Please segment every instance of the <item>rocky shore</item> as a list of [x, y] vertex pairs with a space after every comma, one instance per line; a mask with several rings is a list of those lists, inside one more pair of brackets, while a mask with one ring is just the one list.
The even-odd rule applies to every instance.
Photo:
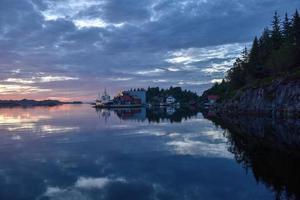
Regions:
[[300, 118], [300, 80], [286, 81], [288, 80], [276, 80], [271, 83], [264, 86], [250, 87], [242, 89], [237, 92], [232, 99], [226, 100], [221, 103], [216, 105], [217, 112], [238, 115], [244, 114], [251, 115], [267, 115], [275, 117], [294, 118]]

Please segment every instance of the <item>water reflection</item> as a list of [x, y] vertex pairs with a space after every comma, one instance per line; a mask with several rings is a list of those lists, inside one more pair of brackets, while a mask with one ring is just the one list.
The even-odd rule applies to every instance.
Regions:
[[12, 131], [28, 129], [33, 129], [36, 123], [41, 120], [45, 119], [49, 119], [49, 116], [43, 115], [32, 115], [31, 113], [27, 112], [17, 113], [19, 112], [7, 112], [6, 110], [2, 110], [2, 111], [0, 114], [0, 126], [3, 127], [7, 128], [7, 130]]
[[5, 130], [12, 133], [19, 132], [29, 131], [32, 133], [63, 133], [78, 130], [79, 127], [72, 127], [61, 124], [46, 124], [51, 121], [53, 117], [61, 117], [60, 113], [64, 111], [69, 111], [71, 107], [68, 105], [62, 105], [64, 106], [50, 107], [45, 107], [23, 108], [1, 108], [0, 117], [0, 130]]
[[112, 112], [117, 115], [119, 119], [124, 120], [131, 120], [138, 121], [142, 122], [148, 120], [148, 122], [154, 122], [159, 123], [167, 121], [173, 123], [178, 123], [183, 121], [181, 120], [187, 120], [197, 115], [199, 111], [197, 108], [193, 107], [179, 108], [169, 107], [165, 107], [147, 108], [141, 107], [143, 108], [128, 108], [104, 109], [96, 109], [97, 112], [99, 117], [105, 119], [106, 122], [111, 116], [111, 112]]
[[[281, 127], [282, 131], [289, 130], [294, 136], [281, 132], [281, 137], [270, 134], [258, 134], [259, 130], [266, 130], [260, 126], [251, 126], [251, 136], [241, 136], [233, 131], [224, 131], [227, 127], [216, 120], [224, 129], [216, 126], [210, 121], [205, 118], [193, 108], [188, 110], [167, 108], [163, 109], [131, 109], [99, 110], [95, 111], [90, 105], [70, 105], [59, 107], [45, 108], [0, 110], [1, 115], [0, 132], [0, 199], [78, 199], [129, 200], [136, 199], [143, 200], [156, 199], [161, 200], [172, 199], [185, 200], [202, 199], [223, 199], [227, 200], [236, 199], [274, 199], [274, 191], [281, 191], [276, 188], [289, 188], [288, 194], [295, 194], [297, 183], [295, 171], [299, 167], [296, 156], [289, 152], [296, 152], [298, 141], [296, 131], [298, 126]], [[30, 122], [31, 127], [20, 129], [13, 129]], [[280, 151], [270, 147], [270, 143], [280, 145]], [[268, 144], [262, 143], [262, 138], [267, 138]], [[258, 119], [256, 123], [266, 124]], [[245, 173], [245, 167], [249, 171], [254, 173]], [[293, 146], [289, 151], [286, 146]], [[275, 141], [286, 141], [281, 144]], [[255, 134], [262, 135], [261, 139]], [[245, 129], [238, 125], [238, 129]], [[272, 163], [278, 165], [273, 168]]]
[[216, 125], [226, 129], [225, 136], [228, 138], [230, 146], [229, 151], [233, 153], [237, 162], [242, 164], [246, 171], [252, 171], [256, 181], [262, 183], [275, 193], [274, 199], [300, 199], [300, 176], [299, 172], [300, 166], [300, 120], [274, 120], [266, 118], [242, 117], [237, 118], [233, 117], [224, 116], [220, 117], [215, 117], [211, 118]]

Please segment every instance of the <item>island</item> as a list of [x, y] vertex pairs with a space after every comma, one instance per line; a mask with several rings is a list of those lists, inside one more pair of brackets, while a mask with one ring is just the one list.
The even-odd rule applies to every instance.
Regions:
[[41, 101], [33, 100], [24, 99], [22, 100], [0, 100], [0, 108], [7, 107], [26, 107], [43, 106], [54, 106], [66, 104], [81, 104], [83, 103], [79, 101], [69, 102], [63, 102], [56, 100], [39, 100]]

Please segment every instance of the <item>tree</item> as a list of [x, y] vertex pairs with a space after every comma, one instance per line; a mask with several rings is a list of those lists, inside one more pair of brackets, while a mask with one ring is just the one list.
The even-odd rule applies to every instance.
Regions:
[[283, 24], [283, 43], [281, 47], [276, 54], [276, 61], [279, 68], [279, 71], [286, 71], [293, 68], [295, 64], [295, 59], [296, 57], [294, 44], [293, 28], [291, 20], [288, 18], [288, 14], [286, 12], [285, 17]]
[[248, 63], [249, 59], [249, 53], [247, 47], [245, 47], [241, 54], [241, 58], [244, 63]]
[[272, 45], [271, 32], [268, 28], [265, 28], [262, 34], [262, 35], [259, 40], [260, 47], [259, 56], [262, 63], [265, 63], [270, 55], [272, 50]]
[[292, 22], [293, 22], [292, 25], [293, 34], [294, 38], [294, 43], [296, 51], [295, 54], [296, 52], [296, 59], [297, 57], [296, 63], [295, 63], [298, 68], [300, 65], [300, 17], [297, 9], [295, 13], [296, 14], [294, 14]]
[[297, 9], [293, 17], [293, 18], [292, 22], [293, 20], [292, 27], [295, 41], [297, 46], [300, 46], [300, 17]]
[[275, 12], [275, 14], [273, 18], [272, 25], [272, 29], [273, 27], [271, 34], [272, 41], [272, 45], [274, 50], [278, 50], [280, 48], [282, 41], [282, 36], [280, 24], [280, 18], [277, 12]]
[[227, 73], [226, 79], [230, 82], [230, 86], [235, 89], [239, 88], [245, 85], [246, 84], [246, 80], [244, 74], [245, 70], [244, 69], [244, 65], [243, 61], [239, 58], [238, 57], [233, 65], [233, 69], [232, 67]]
[[285, 17], [283, 24], [283, 34], [284, 42], [287, 43], [292, 43], [293, 39], [293, 33], [292, 24], [289, 18], [288, 19], [288, 15], [286, 12]]
[[255, 37], [253, 42], [251, 50], [249, 56], [249, 64], [252, 65], [252, 66], [257, 68], [260, 63], [259, 58], [259, 42], [257, 37]]
[[[292, 77], [293, 78], [297, 78], [300, 68], [300, 16], [297, 10], [290, 20], [287, 13], [281, 25], [279, 14], [276, 11], [272, 21], [272, 29], [265, 28], [261, 36], [254, 38], [250, 51], [248, 51], [246, 47], [239, 58], [235, 62], [230, 70], [229, 69], [226, 75], [226, 81], [221, 84], [215, 84], [212, 88], [212, 90], [207, 90], [214, 93], [218, 91], [222, 94], [230, 95], [235, 92], [236, 89], [239, 89], [246, 85], [250, 85], [254, 83], [264, 83], [270, 80], [269, 78], [276, 79], [279, 77], [283, 77], [287, 80]], [[266, 79], [262, 82], [258, 81], [258, 79]]]

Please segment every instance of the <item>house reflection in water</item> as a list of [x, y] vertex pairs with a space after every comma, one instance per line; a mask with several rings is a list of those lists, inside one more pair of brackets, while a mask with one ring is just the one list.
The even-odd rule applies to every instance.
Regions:
[[146, 119], [146, 108], [124, 108], [120, 109], [115, 109], [113, 110], [120, 119], [127, 120], [145, 121]]
[[143, 121], [147, 120], [151, 122], [159, 123], [166, 120], [171, 122], [180, 122], [184, 119], [188, 119], [198, 114], [198, 109], [194, 108], [183, 108], [165, 107], [161, 108], [157, 107], [159, 108], [127, 108], [105, 109], [97, 109], [98, 116], [106, 121], [110, 118], [112, 114], [116, 115], [119, 119], [124, 120]]
[[112, 109], [96, 109], [97, 112], [99, 117], [105, 120], [106, 123], [112, 115], [116, 115], [119, 119], [124, 120], [143, 121], [147, 120], [146, 119], [146, 108], [116, 108]]

